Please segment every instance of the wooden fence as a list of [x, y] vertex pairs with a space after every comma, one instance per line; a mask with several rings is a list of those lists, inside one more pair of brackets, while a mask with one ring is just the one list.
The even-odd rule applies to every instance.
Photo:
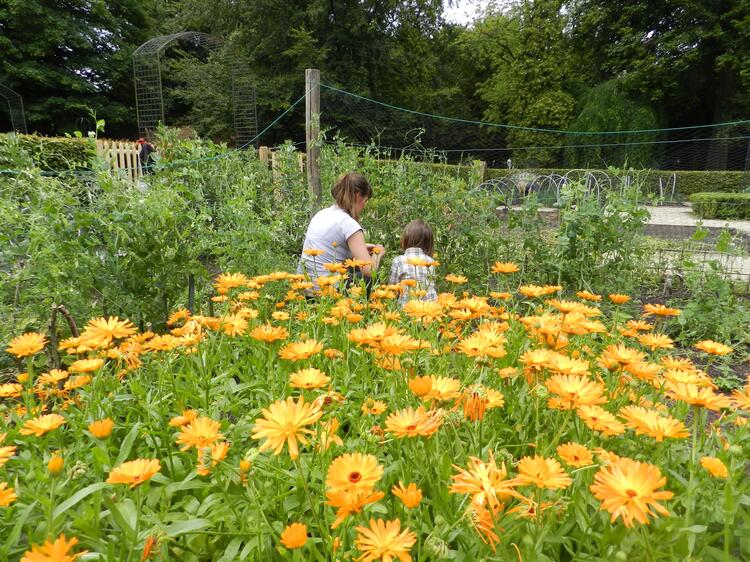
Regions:
[[135, 142], [129, 141], [116, 141], [101, 139], [97, 139], [97, 154], [102, 158], [109, 163], [111, 169], [117, 173], [130, 179], [135, 180], [143, 175], [143, 171], [141, 167], [138, 154], [139, 148]]

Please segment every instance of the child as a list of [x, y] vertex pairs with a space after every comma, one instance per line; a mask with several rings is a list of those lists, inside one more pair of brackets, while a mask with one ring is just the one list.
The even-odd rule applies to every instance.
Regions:
[[438, 300], [434, 282], [435, 275], [432, 266], [421, 265], [417, 263], [433, 263], [433, 233], [430, 227], [422, 220], [413, 220], [406, 227], [401, 237], [400, 246], [404, 253], [394, 259], [391, 268], [389, 283], [393, 285], [401, 283], [406, 280], [412, 281], [406, 285], [402, 285], [404, 289], [399, 298], [399, 303], [402, 307], [410, 297], [410, 292], [414, 289], [418, 291], [425, 291], [416, 294], [423, 300]]

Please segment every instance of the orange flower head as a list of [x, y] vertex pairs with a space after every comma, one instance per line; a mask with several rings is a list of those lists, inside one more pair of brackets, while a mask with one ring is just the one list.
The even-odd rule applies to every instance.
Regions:
[[643, 306], [644, 316], [649, 316], [651, 315], [667, 317], [672, 316], [678, 316], [682, 313], [679, 309], [666, 307], [665, 305], [659, 304], [647, 304]]
[[47, 340], [43, 333], [29, 332], [12, 339], [6, 349], [7, 352], [20, 358], [34, 355], [44, 349], [45, 345], [47, 344]]
[[348, 493], [371, 492], [383, 474], [383, 468], [375, 456], [369, 454], [355, 453], [346, 453], [333, 460], [328, 469], [325, 482], [327, 491]]
[[169, 425], [175, 427], [179, 427], [187, 425], [197, 418], [198, 412], [194, 410], [190, 409], [185, 409], [180, 416], [176, 416], [170, 419]]
[[379, 415], [383, 413], [387, 410], [387, 405], [382, 401], [369, 398], [362, 403], [361, 410], [363, 414], [368, 415]]
[[550, 392], [558, 396], [550, 399], [549, 406], [553, 408], [567, 410], [576, 409], [584, 405], [589, 405], [606, 403], [607, 400], [604, 395], [605, 391], [605, 387], [603, 383], [593, 381], [586, 377], [571, 375], [552, 375], [544, 384]]
[[701, 466], [705, 469], [714, 477], [722, 479], [726, 479], [728, 476], [728, 470], [725, 464], [717, 457], [705, 456], [700, 459]]
[[264, 324], [253, 329], [250, 333], [250, 337], [254, 339], [268, 343], [271, 343], [278, 340], [284, 340], [288, 338], [289, 334], [288, 330], [281, 326], [274, 326], [270, 324]]
[[637, 338], [640, 343], [653, 351], [660, 349], [669, 349], [674, 348], [674, 344], [673, 340], [664, 334], [655, 333], [641, 334]]
[[32, 545], [32, 548], [23, 555], [20, 562], [73, 562], [81, 556], [87, 553], [87, 551], [82, 551], [75, 554], [69, 551], [79, 542], [77, 538], [66, 539], [65, 534], [60, 534], [58, 538], [54, 541], [47, 540], [43, 545]]
[[659, 411], [632, 405], [624, 407], [620, 410], [620, 416], [626, 420], [627, 427], [635, 430], [637, 435], [646, 435], [653, 438], [658, 442], [662, 441], [666, 438], [684, 438], [689, 436], [689, 432], [683, 423], [679, 420], [666, 416], [661, 415]]
[[511, 262], [498, 262], [500, 261], [494, 263], [491, 269], [492, 273], [503, 274], [509, 274], [514, 273], [519, 271], [519, 267], [515, 263]]
[[103, 358], [91, 358], [85, 359], [78, 360], [74, 362], [69, 366], [68, 371], [72, 373], [89, 373], [97, 370], [103, 366], [105, 362]]
[[458, 285], [464, 284], [468, 282], [468, 278], [462, 275], [460, 275], [448, 274], [444, 279], [450, 283], [452, 283]]
[[306, 369], [302, 369], [294, 373], [290, 377], [290, 384], [293, 388], [310, 389], [322, 388], [330, 383], [330, 378], [323, 372], [318, 369], [312, 368], [308, 368]]
[[563, 489], [569, 486], [573, 482], [557, 460], [536, 455], [533, 457], [524, 456], [519, 462], [518, 467], [518, 480], [520, 485], [533, 485], [539, 488], [558, 489]]
[[415, 533], [407, 529], [401, 530], [400, 520], [385, 521], [380, 519], [376, 521], [371, 519], [368, 527], [360, 526], [356, 527], [357, 536], [355, 540], [355, 546], [362, 554], [357, 560], [361, 562], [372, 562], [379, 560], [390, 562], [396, 558], [401, 562], [411, 562], [409, 551], [416, 541]]
[[324, 347], [323, 344], [313, 339], [310, 339], [302, 341], [289, 343], [279, 351], [279, 358], [292, 361], [297, 361], [306, 359], [322, 351]]
[[137, 330], [135, 326], [128, 320], [121, 320], [115, 316], [106, 318], [102, 317], [90, 320], [86, 326], [80, 337], [81, 342], [95, 348], [106, 347], [110, 345], [114, 340], [128, 337], [134, 334]]
[[113, 420], [109, 418], [104, 418], [104, 419], [92, 422], [88, 427], [88, 431], [97, 439], [105, 439], [111, 434], [114, 424]]
[[33, 435], [40, 437], [45, 434], [56, 429], [65, 423], [65, 419], [59, 414], [47, 414], [26, 421], [20, 431], [22, 435]]
[[282, 545], [288, 549], [295, 549], [303, 547], [306, 543], [308, 538], [307, 535], [307, 528], [305, 524], [299, 523], [293, 523], [290, 525], [286, 526], [282, 532], [280, 537]]
[[584, 422], [591, 429], [602, 433], [606, 436], [621, 435], [625, 430], [625, 426], [619, 421], [609, 412], [605, 410], [599, 405], [584, 405], [577, 408], [577, 414]]
[[177, 438], [177, 443], [181, 445], [181, 450], [186, 451], [193, 447], [199, 450], [211, 446], [218, 440], [223, 439], [223, 435], [219, 432], [220, 426], [219, 422], [207, 417], [197, 417], [196, 419], [180, 428], [180, 434]]
[[633, 527], [635, 521], [644, 524], [649, 524], [649, 516], [657, 517], [657, 514], [668, 516], [670, 512], [658, 501], [672, 499], [673, 492], [658, 490], [666, 484], [666, 478], [662, 476], [659, 468], [651, 464], [639, 462], [623, 457], [599, 469], [590, 488], [595, 497], [602, 502], [601, 508], [611, 513], [611, 522], [621, 518], [626, 527]]
[[515, 489], [519, 482], [515, 479], [507, 479], [507, 471], [504, 464], [497, 466], [493, 455], [490, 451], [489, 460], [485, 462], [475, 457], [470, 457], [467, 468], [463, 468], [455, 465], [453, 467], [457, 472], [452, 478], [452, 483], [449, 489], [450, 493], [466, 494], [471, 496], [471, 503], [478, 506], [487, 507], [494, 513], [499, 511], [509, 499], [522, 497]]
[[624, 304], [630, 301], [631, 297], [627, 295], [615, 293], [616, 294], [609, 294], [608, 297], [612, 303], [617, 305]]
[[56, 454], [50, 458], [47, 464], [47, 468], [49, 473], [54, 476], [59, 475], [63, 471], [64, 467], [64, 459]]
[[586, 290], [582, 290], [584, 291], [579, 291], [575, 294], [580, 298], [587, 300], [596, 302], [602, 300], [602, 296], [597, 294], [592, 293]]
[[398, 438], [422, 436], [430, 436], [436, 432], [442, 424], [444, 418], [440, 410], [432, 410], [426, 411], [424, 406], [419, 406], [416, 410], [410, 407], [399, 410], [389, 415], [385, 424], [387, 432]]
[[733, 352], [733, 348], [724, 344], [710, 340], [704, 340], [697, 342], [694, 346], [695, 348], [709, 354], [714, 355], [727, 355]]
[[408, 509], [414, 509], [421, 503], [422, 497], [422, 491], [417, 487], [415, 483], [411, 483], [407, 486], [404, 486], [403, 482], [399, 481], [399, 485], [392, 488], [391, 492], [401, 500]]
[[564, 462], [570, 466], [575, 467], [581, 467], [593, 464], [593, 457], [591, 451], [583, 445], [572, 442], [571, 442], [558, 446], [557, 453]]
[[161, 466], [158, 459], [136, 459], [136, 460], [125, 462], [115, 468], [110, 472], [106, 482], [114, 484], [127, 484], [132, 488], [149, 480], [156, 474], [161, 471]]
[[0, 482], [0, 507], [7, 507], [13, 503], [18, 498], [13, 488], [8, 486], [7, 482]]
[[296, 459], [299, 454], [298, 442], [307, 445], [307, 436], [314, 433], [308, 426], [318, 421], [322, 414], [321, 409], [313, 404], [306, 403], [301, 396], [296, 403], [291, 396], [284, 400], [278, 400], [262, 411], [263, 417], [257, 419], [253, 430], [252, 439], [264, 439], [259, 451], [271, 449], [275, 455], [280, 454], [285, 444], [287, 444], [291, 459]]
[[410, 389], [417, 397], [422, 398], [426, 397], [430, 392], [432, 388], [432, 378], [429, 376], [421, 376], [409, 380], [408, 385]]

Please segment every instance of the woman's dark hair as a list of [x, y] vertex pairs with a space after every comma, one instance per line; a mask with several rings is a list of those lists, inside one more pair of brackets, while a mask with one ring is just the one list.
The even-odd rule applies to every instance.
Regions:
[[434, 250], [433, 231], [424, 221], [417, 219], [407, 224], [401, 237], [400, 244], [402, 251], [412, 247], [420, 247], [427, 255], [431, 256]]
[[335, 200], [338, 206], [344, 210], [355, 219], [360, 219], [355, 214], [356, 195], [358, 194], [367, 199], [371, 198], [373, 195], [372, 187], [364, 176], [358, 173], [351, 172], [341, 176], [334, 185], [331, 190], [331, 194]]

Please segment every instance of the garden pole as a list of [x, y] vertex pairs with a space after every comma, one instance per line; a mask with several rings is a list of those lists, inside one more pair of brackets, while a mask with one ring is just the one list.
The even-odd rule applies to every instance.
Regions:
[[306, 110], [306, 141], [307, 163], [307, 181], [312, 203], [312, 215], [320, 208], [322, 203], [320, 173], [319, 167], [320, 147], [318, 143], [320, 128], [320, 71], [316, 69], [305, 69]]

